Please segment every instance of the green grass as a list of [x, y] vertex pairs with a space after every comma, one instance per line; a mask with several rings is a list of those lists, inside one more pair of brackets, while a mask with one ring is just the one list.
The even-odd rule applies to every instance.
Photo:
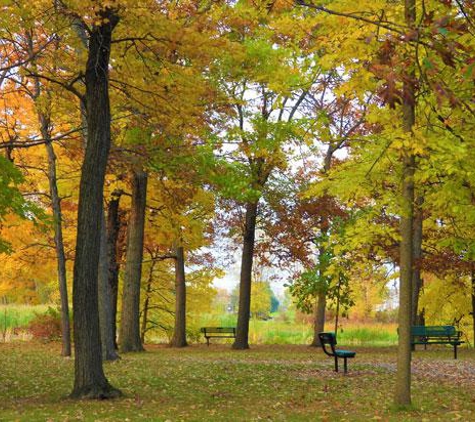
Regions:
[[0, 421], [259, 421], [364, 421], [373, 420], [396, 421], [418, 421], [475, 420], [475, 403], [472, 392], [475, 385], [475, 361], [472, 350], [463, 347], [458, 361], [453, 361], [451, 348], [436, 347], [415, 353], [413, 361], [413, 406], [410, 410], [394, 411], [392, 404], [395, 373], [396, 351], [394, 347], [366, 348], [356, 347], [357, 357], [350, 362], [348, 375], [333, 372], [332, 359], [327, 357], [318, 349], [302, 346], [256, 346], [246, 351], [232, 351], [228, 345], [213, 344], [209, 347], [197, 345], [177, 350], [162, 346], [147, 346], [147, 353], [122, 355], [122, 360], [104, 365], [107, 375], [113, 385], [123, 390], [126, 397], [111, 401], [73, 401], [67, 398], [73, 383], [73, 360], [61, 358], [59, 345], [42, 345], [34, 343], [0, 344], [0, 359], [2, 366], [0, 377]]
[[[255, 344], [311, 344], [313, 337], [313, 328], [310, 324], [303, 322], [296, 322], [285, 320], [277, 315], [273, 318], [266, 321], [253, 319], [250, 320], [250, 330], [249, 335], [250, 343]], [[343, 344], [350, 345], [373, 346], [389, 346], [397, 344], [396, 324], [360, 323], [342, 320], [341, 325], [338, 331], [338, 341]], [[205, 314], [200, 316], [197, 321], [193, 321], [195, 327], [210, 326], [236, 326], [236, 316], [228, 314], [222, 315]], [[328, 323], [325, 330], [334, 331], [332, 323]]]
[[39, 313], [43, 313], [47, 311], [49, 305], [0, 305], [0, 329], [4, 330], [8, 328], [16, 328], [23, 327], [27, 326], [30, 321], [34, 318], [35, 314]]

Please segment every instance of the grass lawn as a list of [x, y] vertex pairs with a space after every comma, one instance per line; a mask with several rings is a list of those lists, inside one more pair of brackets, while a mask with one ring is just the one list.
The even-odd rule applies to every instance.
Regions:
[[451, 348], [433, 347], [428, 351], [416, 351], [413, 361], [413, 393], [414, 409], [410, 411], [396, 411], [391, 408], [395, 373], [396, 348], [355, 348], [357, 357], [349, 362], [349, 375], [333, 372], [333, 362], [319, 350], [307, 346], [271, 345], [254, 346], [249, 351], [232, 351], [229, 344], [218, 344], [196, 345], [179, 350], [161, 346], [149, 346], [146, 353], [124, 355], [121, 361], [105, 364], [106, 374], [113, 385], [123, 390], [125, 398], [111, 401], [73, 401], [66, 398], [72, 387], [73, 375], [73, 360], [59, 357], [60, 345], [44, 345], [32, 342], [23, 342], [0, 344], [0, 421], [259, 421], [366, 421], [370, 420], [419, 421], [475, 420], [475, 360], [473, 350], [466, 348], [460, 350], [459, 360], [453, 360]]

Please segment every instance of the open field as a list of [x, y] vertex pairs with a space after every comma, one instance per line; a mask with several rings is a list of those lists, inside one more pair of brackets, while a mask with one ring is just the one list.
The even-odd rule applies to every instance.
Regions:
[[370, 420], [419, 421], [475, 420], [475, 355], [472, 349], [461, 348], [459, 361], [452, 360], [452, 349], [441, 347], [415, 353], [413, 361], [413, 395], [414, 409], [407, 411], [397, 411], [391, 408], [394, 382], [396, 354], [396, 348], [370, 348], [356, 347], [357, 357], [350, 362], [348, 375], [332, 372], [332, 361], [318, 349], [302, 346], [255, 346], [247, 351], [233, 351], [228, 344], [218, 344], [196, 345], [179, 350], [161, 346], [148, 346], [146, 353], [124, 355], [120, 361], [106, 364], [106, 372], [112, 384], [124, 391], [125, 397], [114, 401], [76, 402], [66, 398], [72, 387], [73, 360], [59, 357], [59, 344], [45, 345], [32, 342], [19, 342], [0, 344], [0, 360], [2, 364], [0, 375], [0, 421], [259, 421], [366, 421]]

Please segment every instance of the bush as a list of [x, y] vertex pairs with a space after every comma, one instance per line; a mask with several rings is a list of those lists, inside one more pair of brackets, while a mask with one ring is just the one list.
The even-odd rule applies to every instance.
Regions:
[[28, 328], [33, 338], [47, 342], [60, 340], [61, 336], [61, 319], [59, 311], [58, 311], [50, 306], [45, 313], [41, 314], [36, 313], [34, 318], [29, 322]]

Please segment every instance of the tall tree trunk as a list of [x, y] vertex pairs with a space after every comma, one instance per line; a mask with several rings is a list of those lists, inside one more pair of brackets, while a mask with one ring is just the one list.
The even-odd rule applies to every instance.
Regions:
[[110, 385], [103, 372], [98, 307], [98, 263], [100, 251], [101, 213], [96, 212], [103, 207], [103, 188], [108, 155], [111, 140], [110, 127], [111, 120], [109, 98], [108, 70], [112, 37], [112, 32], [119, 19], [110, 8], [102, 13], [104, 20], [99, 26], [93, 26], [90, 31], [85, 79], [86, 89], [85, 99], [87, 112], [87, 143], [81, 175], [79, 197], [76, 255], [74, 267], [73, 292], [75, 365], [75, 380], [71, 397], [76, 398], [102, 399], [116, 397], [122, 394]]
[[148, 315], [150, 303], [150, 299], [152, 290], [153, 276], [154, 269], [156, 262], [152, 257], [151, 267], [150, 268], [149, 275], [146, 286], [145, 297], [143, 308], [142, 316], [141, 337], [141, 341], [143, 345], [145, 342], [145, 336], [147, 329], [148, 319]]
[[413, 279], [412, 281], [413, 285], [411, 319], [411, 325], [422, 325], [421, 322], [422, 313], [419, 309], [419, 298], [423, 282], [421, 275], [422, 246], [423, 236], [423, 216], [422, 207], [424, 200], [423, 196], [418, 196], [416, 200], [414, 212], [413, 225]]
[[[62, 227], [62, 216], [60, 200], [57, 184], [56, 165], [56, 156], [51, 142], [46, 142], [46, 146], [48, 157], [48, 177], [53, 214], [54, 226], [54, 237], [57, 262], [57, 268], [59, 287], [61, 306], [61, 321], [62, 343], [62, 356], [71, 356], [71, 336], [70, 331], [69, 308], [66, 271], [66, 260], [64, 246]], [[47, 133], [49, 137], [49, 131], [41, 129], [44, 137]]]
[[249, 326], [250, 312], [251, 292], [252, 270], [254, 253], [256, 221], [257, 217], [258, 201], [246, 203], [246, 208], [245, 223], [243, 237], [243, 246], [241, 270], [240, 280], [239, 301], [238, 317], [236, 334], [236, 338], [232, 347], [239, 350], [249, 348], [248, 337], [249, 339]]
[[176, 247], [175, 272], [175, 324], [173, 337], [171, 341], [171, 347], [183, 347], [187, 346], [186, 335], [186, 294], [185, 269], [184, 250], [182, 246]]
[[[311, 346], [320, 348], [321, 344], [318, 334], [324, 331], [326, 307], [326, 289], [321, 289], [318, 293], [314, 311], [314, 334]], [[332, 158], [335, 151], [335, 148], [330, 144], [327, 149], [324, 160], [324, 165], [323, 170], [327, 174], [331, 167]], [[326, 239], [328, 234], [329, 218], [323, 217], [321, 222], [320, 229], [322, 234], [321, 238]], [[323, 277], [326, 270], [323, 266], [323, 262], [322, 260], [325, 253], [325, 247], [320, 244], [319, 251], [320, 277]]]
[[[53, 216], [55, 249], [57, 262], [57, 269], [61, 308], [62, 356], [71, 356], [71, 335], [69, 313], [69, 304], [67, 287], [66, 260], [62, 228], [62, 219], [61, 202], [58, 190], [57, 181], [56, 156], [52, 142], [50, 112], [44, 112], [37, 102], [41, 94], [42, 88], [39, 77], [35, 76], [33, 79], [34, 83], [34, 89], [32, 95], [33, 99], [37, 105], [37, 114], [40, 125], [40, 131], [45, 143], [48, 159], [48, 179], [52, 211]], [[27, 31], [28, 48], [31, 55], [33, 55], [33, 34]], [[34, 59], [31, 63], [36, 73], [37, 67]], [[47, 97], [49, 101], [48, 93]]]
[[[411, 314], [413, 259], [413, 225], [414, 203], [414, 182], [415, 160], [414, 154], [410, 150], [403, 158], [403, 167], [401, 187], [402, 199], [402, 208], [400, 224], [401, 241], [400, 246], [400, 286], [398, 322], [399, 328], [399, 337], [397, 357], [396, 387], [394, 399], [396, 406], [409, 406], [411, 402], [411, 338], [410, 334]], [[415, 122], [415, 100], [414, 71], [410, 71], [404, 81], [402, 110], [403, 114], [403, 130], [410, 135]], [[405, 0], [405, 20], [408, 28], [414, 28], [416, 16], [415, 0]]]
[[99, 308], [99, 315], [101, 338], [102, 354], [103, 360], [113, 361], [120, 358], [116, 351], [112, 320], [113, 318], [113, 310], [112, 293], [109, 282], [109, 263], [108, 259], [106, 225], [104, 211], [102, 208], [101, 213], [102, 224], [101, 225], [101, 233], [98, 280]]
[[471, 300], [472, 310], [471, 314], [472, 314], [473, 327], [474, 341], [475, 339], [475, 263], [472, 264], [471, 273], [471, 289], [472, 287], [471, 296]]
[[111, 328], [110, 328], [114, 342], [114, 346], [117, 350], [117, 314], [118, 292], [120, 260], [120, 254], [118, 246], [118, 240], [120, 227], [119, 210], [119, 205], [121, 192], [114, 192], [108, 206], [107, 221], [107, 227], [106, 231], [107, 235], [107, 260], [109, 265], [108, 272], [108, 281], [111, 299], [111, 321], [110, 319]]
[[140, 333], [140, 294], [144, 236], [144, 227], [146, 202], [147, 174], [141, 170], [133, 171], [132, 186], [132, 205], [130, 219], [127, 231], [127, 245], [122, 304], [121, 320], [119, 342], [119, 347], [122, 352], [135, 352], [144, 350], [141, 340]]

